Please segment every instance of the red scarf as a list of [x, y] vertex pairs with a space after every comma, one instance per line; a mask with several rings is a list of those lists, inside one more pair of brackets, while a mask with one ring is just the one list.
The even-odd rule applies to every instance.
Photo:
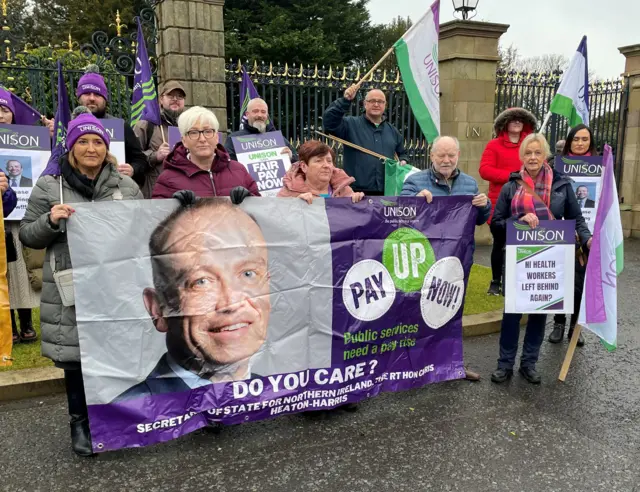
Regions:
[[533, 213], [541, 220], [545, 220], [554, 219], [549, 209], [550, 205], [551, 189], [553, 178], [553, 171], [545, 161], [534, 181], [525, 169], [524, 164], [520, 172], [521, 178], [538, 196], [542, 202], [527, 191], [523, 185], [519, 187], [511, 202], [511, 208], [512, 216], [521, 217], [529, 213]]

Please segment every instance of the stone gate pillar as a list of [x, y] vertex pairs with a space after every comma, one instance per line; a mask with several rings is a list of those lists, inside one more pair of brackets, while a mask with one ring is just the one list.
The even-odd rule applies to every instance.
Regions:
[[[492, 137], [496, 91], [496, 71], [499, 60], [498, 45], [500, 36], [507, 31], [509, 25], [481, 22], [457, 20], [440, 25], [439, 54], [440, 85], [442, 94], [440, 102], [441, 114], [441, 134], [456, 136], [461, 142], [461, 156], [458, 168], [477, 179], [481, 192], [487, 192], [488, 184], [480, 178], [478, 171], [481, 156], [485, 146]], [[492, 240], [487, 226], [483, 226], [476, 231], [476, 241], [486, 244]]]
[[626, 59], [624, 73], [625, 84], [628, 88], [628, 109], [625, 127], [620, 130], [624, 132], [623, 140], [624, 144], [622, 148], [623, 155], [620, 188], [620, 198], [623, 202], [621, 209], [621, 218], [625, 237], [631, 236], [640, 239], [640, 101], [640, 44], [618, 48]]
[[225, 0], [160, 0], [156, 7], [158, 18], [158, 63], [159, 83], [175, 80], [180, 82], [185, 88], [187, 95], [185, 102], [187, 106], [201, 105], [214, 111], [220, 123], [220, 132], [227, 132], [227, 112], [225, 78], [225, 59], [223, 9]]

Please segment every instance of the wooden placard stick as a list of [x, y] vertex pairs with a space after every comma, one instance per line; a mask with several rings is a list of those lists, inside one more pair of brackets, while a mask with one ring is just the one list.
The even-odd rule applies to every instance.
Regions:
[[394, 47], [391, 47], [383, 56], [364, 76], [360, 78], [360, 80], [356, 82], [357, 87], [360, 88], [364, 81], [370, 76], [371, 76], [378, 67], [394, 52]]
[[581, 324], [576, 324], [569, 345], [558, 379], [563, 382], [565, 381], [566, 377], [572, 361], [577, 344], [582, 328]]

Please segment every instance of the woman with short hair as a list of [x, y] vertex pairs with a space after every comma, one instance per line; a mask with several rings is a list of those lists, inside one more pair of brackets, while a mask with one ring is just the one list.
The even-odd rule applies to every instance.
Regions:
[[[544, 136], [538, 132], [524, 138], [520, 150], [520, 157], [522, 164], [520, 172], [512, 174], [509, 181], [501, 190], [494, 213], [492, 225], [506, 235], [507, 222], [518, 220], [526, 223], [532, 228], [536, 228], [541, 220], [574, 220], [581, 245], [588, 248], [591, 243], [591, 235], [583, 217], [569, 178], [563, 174], [555, 172], [546, 161], [549, 151], [549, 146]], [[494, 383], [502, 383], [511, 377], [518, 348], [521, 314], [517, 313], [504, 313], [501, 328], [499, 366], [490, 377]], [[533, 384], [539, 384], [541, 379], [536, 370], [536, 365], [545, 330], [546, 314], [529, 314], [519, 371], [526, 380]]]
[[350, 197], [354, 203], [359, 202], [365, 195], [361, 192], [354, 192], [350, 186], [355, 180], [347, 175], [343, 170], [335, 167], [335, 152], [327, 145], [317, 140], [310, 140], [302, 145], [298, 151], [300, 161], [294, 164], [286, 174], [283, 181], [283, 187], [278, 194], [278, 197], [298, 197], [311, 204], [314, 199], [320, 197], [326, 198], [335, 197]]
[[232, 190], [237, 187], [246, 188], [252, 196], [260, 196], [256, 182], [242, 164], [231, 159], [223, 145], [219, 144], [219, 123], [214, 113], [205, 108], [196, 106], [182, 113], [178, 120], [178, 126], [182, 139], [164, 161], [164, 167], [153, 189], [152, 198], [172, 198], [174, 193], [183, 190], [193, 191], [197, 197], [230, 196]]

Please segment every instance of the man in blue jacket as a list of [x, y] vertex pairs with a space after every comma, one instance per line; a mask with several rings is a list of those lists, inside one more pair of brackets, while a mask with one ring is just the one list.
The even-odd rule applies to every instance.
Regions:
[[[403, 186], [401, 196], [416, 196], [425, 197], [427, 202], [431, 203], [434, 197], [461, 195], [473, 195], [472, 204], [478, 208], [476, 224], [481, 225], [487, 222], [491, 212], [491, 203], [485, 194], [479, 194], [478, 185], [474, 178], [460, 171], [457, 166], [460, 155], [460, 146], [458, 141], [455, 137], [441, 136], [434, 140], [431, 151], [431, 158], [433, 169], [428, 169], [412, 175], [408, 177]], [[465, 368], [465, 376], [467, 380], [480, 381], [480, 375]]]
[[434, 196], [473, 195], [472, 204], [478, 208], [477, 225], [482, 225], [488, 220], [491, 210], [491, 204], [486, 195], [478, 193], [478, 185], [474, 178], [460, 171], [457, 167], [460, 154], [460, 148], [458, 140], [454, 137], [440, 136], [434, 140], [431, 151], [431, 159], [433, 168], [413, 174], [406, 179], [400, 196], [423, 196], [430, 204]]
[[[381, 91], [376, 89], [370, 91], [366, 94], [364, 103], [365, 115], [344, 117], [351, 105], [359, 89], [359, 85], [353, 85], [345, 91], [344, 97], [338, 99], [327, 108], [323, 117], [323, 126], [325, 131], [335, 136], [372, 151], [391, 159], [396, 155], [401, 164], [406, 164], [407, 155], [404, 145], [404, 139], [397, 129], [385, 120], [386, 100], [385, 94]], [[368, 195], [383, 195], [385, 179], [384, 162], [377, 158], [345, 145], [344, 150], [344, 171], [356, 180], [352, 187], [356, 192], [363, 192]]]

